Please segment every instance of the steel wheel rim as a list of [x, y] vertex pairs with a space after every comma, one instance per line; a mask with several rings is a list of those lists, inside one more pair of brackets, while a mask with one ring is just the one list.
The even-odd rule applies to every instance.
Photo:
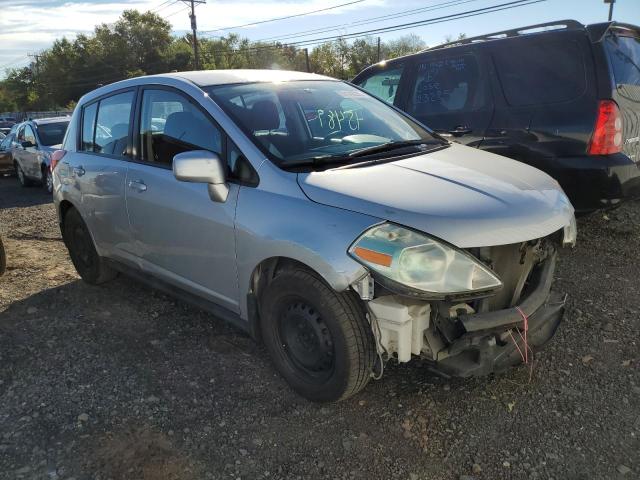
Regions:
[[318, 311], [306, 301], [301, 299], [295, 299], [285, 303], [280, 310], [277, 327], [279, 340], [285, 359], [302, 376], [313, 381], [324, 380], [331, 376], [335, 367], [335, 351], [333, 339], [330, 331]]

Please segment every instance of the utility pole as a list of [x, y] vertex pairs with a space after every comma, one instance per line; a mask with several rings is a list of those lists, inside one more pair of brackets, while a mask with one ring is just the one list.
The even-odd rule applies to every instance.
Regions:
[[615, 4], [615, 0], [604, 0], [604, 3], [607, 4], [608, 2], [609, 6], [609, 10], [608, 21], [612, 21], [614, 5]]
[[205, 4], [207, 0], [182, 0], [184, 4], [190, 5], [191, 9], [189, 16], [191, 23], [193, 45], [194, 59], [194, 64], [195, 70], [199, 70], [200, 66], [198, 45], [197, 34], [197, 27], [195, 11], [195, 6], [199, 4]]
[[37, 77], [39, 74], [39, 60], [41, 55], [37, 54], [28, 54], [28, 57], [33, 57], [35, 60], [34, 70]]
[[304, 51], [305, 51], [306, 65], [306, 70], [309, 74], [310, 72], [310, 64], [308, 48], [305, 48]]
[[381, 60], [381, 38], [379, 37], [377, 37], [377, 62], [380, 62]]

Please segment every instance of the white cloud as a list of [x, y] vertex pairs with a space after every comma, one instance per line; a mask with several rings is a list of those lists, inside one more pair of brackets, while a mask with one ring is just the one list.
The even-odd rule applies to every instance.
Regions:
[[[0, 78], [4, 73], [5, 67], [14, 67], [28, 64], [27, 54], [47, 48], [55, 39], [63, 37], [72, 38], [81, 33], [91, 33], [97, 24], [115, 22], [125, 9], [137, 9], [142, 11], [161, 8], [164, 2], [160, 0], [138, 0], [97, 2], [85, 1], [64, 2], [53, 0], [6, 0], [2, 5], [0, 16]], [[199, 30], [204, 31], [317, 10], [348, 2], [350, 0], [331, 0], [276, 1], [272, 0], [254, 1], [210, 0], [207, 4], [199, 5], [196, 11]], [[182, 2], [164, 5], [157, 13], [171, 23], [174, 30], [185, 31], [191, 29], [187, 9]], [[321, 12], [308, 17], [323, 15], [332, 16], [344, 15], [362, 9], [363, 3], [350, 5]], [[274, 22], [270, 24], [277, 31], [279, 24], [284, 26], [284, 33], [297, 30], [295, 20], [287, 22]], [[366, 0], [367, 9], [385, 4], [387, 0]], [[252, 27], [235, 30], [240, 34], [250, 35]], [[341, 23], [348, 22], [348, 16], [334, 22]], [[213, 32], [226, 35], [229, 31]]]

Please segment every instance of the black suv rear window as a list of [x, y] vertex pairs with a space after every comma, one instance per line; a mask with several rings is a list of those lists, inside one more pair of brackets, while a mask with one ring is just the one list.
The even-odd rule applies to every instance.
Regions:
[[506, 41], [500, 46], [496, 45], [493, 54], [494, 62], [507, 102], [513, 106], [556, 103], [567, 101], [581, 96], [586, 87], [586, 80], [584, 59], [579, 45], [574, 41], [562, 42], [523, 42], [519, 45]]
[[616, 84], [621, 85], [640, 85], [640, 37], [613, 35], [609, 35], [606, 40], [605, 45], [608, 55], [610, 59]]

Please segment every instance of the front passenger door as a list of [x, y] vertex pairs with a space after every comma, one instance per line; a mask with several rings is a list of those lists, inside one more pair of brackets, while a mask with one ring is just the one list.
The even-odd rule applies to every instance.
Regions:
[[226, 203], [216, 203], [210, 199], [206, 184], [180, 182], [173, 176], [172, 163], [175, 154], [193, 150], [208, 150], [224, 158], [224, 136], [219, 126], [191, 99], [176, 90], [154, 87], [143, 89], [136, 135], [138, 148], [137, 163], [130, 163], [127, 175], [126, 198], [130, 225], [141, 267], [164, 281], [206, 298], [234, 312], [239, 313], [238, 290], [236, 269], [234, 224], [238, 185], [232, 183]]

